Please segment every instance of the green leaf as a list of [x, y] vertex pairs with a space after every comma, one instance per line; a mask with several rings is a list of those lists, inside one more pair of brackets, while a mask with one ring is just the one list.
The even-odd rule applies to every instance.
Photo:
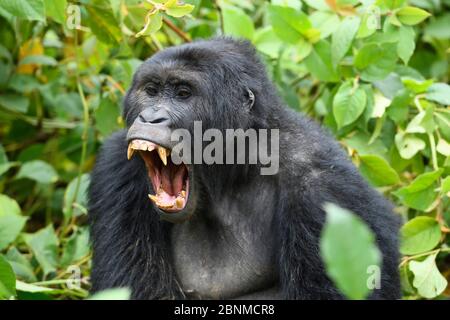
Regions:
[[442, 180], [442, 184], [441, 191], [444, 195], [445, 194], [450, 192], [450, 176], [447, 176], [446, 178]]
[[275, 34], [272, 27], [268, 26], [257, 30], [254, 35], [253, 39], [253, 43], [259, 51], [273, 58], [278, 58], [279, 53], [283, 43]]
[[436, 150], [441, 154], [447, 157], [450, 156], [450, 143], [449, 143], [445, 140], [441, 138], [441, 140], [440, 138], [436, 147]]
[[168, 6], [165, 12], [169, 15], [173, 17], [178, 18], [182, 17], [192, 12], [194, 8], [194, 6], [190, 4], [180, 4], [182, 5], [177, 5], [169, 7]]
[[410, 269], [414, 275], [414, 279], [413, 284], [415, 288], [417, 288], [418, 292], [421, 296], [429, 299], [434, 298], [441, 294], [447, 286], [447, 281], [441, 274], [438, 269], [435, 260], [437, 253], [427, 257], [424, 261], [420, 262], [416, 261], [410, 261]]
[[16, 282], [15, 275], [12, 268], [9, 263], [5, 260], [3, 256], [0, 255], [0, 299], [8, 299], [16, 295]]
[[46, 228], [42, 229], [37, 232], [33, 234], [24, 234], [24, 239], [27, 244], [30, 248], [43, 270], [45, 275], [46, 275], [52, 272], [55, 272], [58, 264], [58, 256], [57, 252], [58, 248], [58, 239], [55, 233], [54, 229], [52, 225], [48, 225]]
[[143, 29], [136, 34], [136, 37], [145, 36], [152, 34], [156, 32], [161, 29], [163, 23], [162, 20], [162, 15], [157, 11], [153, 11], [148, 14], [145, 19], [145, 24]]
[[0, 216], [9, 215], [19, 215], [21, 214], [21, 210], [17, 202], [13, 199], [5, 195], [0, 195]]
[[109, 289], [101, 291], [91, 296], [88, 300], [129, 300], [131, 296], [131, 291], [127, 288], [115, 288], [113, 289]]
[[428, 89], [426, 96], [427, 99], [438, 103], [444, 105], [450, 105], [450, 85], [449, 85], [445, 83], [436, 83], [431, 85]]
[[379, 267], [381, 260], [381, 255], [375, 243], [375, 238], [372, 232], [366, 224], [360, 218], [349, 211], [329, 203], [324, 206], [327, 214], [326, 222], [322, 234], [320, 242], [321, 254], [326, 266], [327, 273], [337, 286], [345, 295], [351, 299], [363, 299], [367, 297], [369, 293], [369, 268], [374, 266]]
[[236, 7], [228, 6], [224, 6], [222, 10], [223, 14], [223, 23], [224, 33], [227, 35], [246, 38], [252, 41], [254, 34], [254, 27], [252, 19], [242, 10]]
[[12, 267], [18, 279], [19, 278], [25, 280], [29, 282], [36, 282], [37, 280], [32, 266], [28, 259], [17, 250], [16, 247], [11, 247], [8, 251], [6, 257], [5, 257]]
[[91, 30], [98, 39], [103, 42], [107, 44], [115, 45], [119, 45], [122, 39], [122, 33], [120, 29], [119, 24], [115, 18], [111, 8], [103, 7], [92, 5], [88, 5], [84, 5], [88, 13], [88, 19], [83, 20], [87, 23]]
[[87, 228], [81, 228], [70, 236], [66, 245], [64, 249], [62, 258], [61, 259], [61, 264], [65, 266], [75, 263], [89, 254], [90, 243], [89, 242], [89, 233]]
[[439, 223], [433, 218], [425, 216], [419, 216], [407, 222], [401, 229], [401, 246], [400, 250], [403, 255], [413, 255], [418, 254], [432, 250], [433, 248], [437, 246], [440, 240], [441, 234]]
[[395, 137], [395, 143], [401, 157], [405, 159], [410, 159], [414, 157], [419, 151], [425, 149], [426, 145], [424, 141], [412, 135], [407, 135], [401, 132], [398, 132]]
[[[78, 183], [78, 178], [74, 178], [69, 184], [65, 192], [64, 197], [64, 204], [63, 211], [66, 219], [83, 214], [82, 208], [87, 208], [87, 190], [89, 186], [90, 180], [90, 174], [83, 174], [80, 178], [77, 196], [75, 200], [74, 198]], [[77, 203], [77, 207], [71, 208], [73, 203]]]
[[57, 22], [61, 24], [65, 24], [66, 18], [65, 12], [66, 10], [67, 4], [67, 0], [44, 0], [45, 4], [46, 14], [50, 17]]
[[417, 94], [423, 93], [423, 92], [427, 91], [429, 87], [435, 82], [431, 79], [422, 81], [416, 79], [408, 78], [403, 78], [402, 81], [405, 86], [412, 91]]
[[110, 98], [105, 98], [101, 100], [101, 101], [99, 106], [95, 112], [94, 116], [96, 123], [96, 127], [103, 136], [107, 136], [119, 129], [118, 119], [119, 119], [121, 113], [119, 104], [114, 102]]
[[0, 7], [1, 11], [4, 11], [13, 16], [19, 18], [27, 20], [36, 20], [44, 22], [45, 20], [45, 6], [43, 0], [25, 0], [27, 1], [19, 0], [0, 0]]
[[332, 55], [332, 60], [334, 65], [336, 65], [343, 59], [350, 48], [357, 31], [360, 24], [360, 19], [355, 16], [349, 16], [344, 19], [340, 24], [336, 31], [332, 35], [331, 49]]
[[415, 33], [413, 27], [403, 26], [401, 27], [399, 33], [400, 31], [399, 41], [397, 45], [397, 51], [398, 55], [403, 61], [405, 65], [407, 65], [415, 49]]
[[365, 92], [361, 87], [353, 88], [352, 82], [348, 81], [341, 85], [334, 98], [333, 103], [333, 113], [339, 129], [354, 122], [364, 111], [367, 101], [367, 97]]
[[369, 181], [373, 185], [377, 187], [392, 185], [399, 183], [400, 179], [398, 175], [395, 170], [391, 167], [387, 161], [379, 156], [375, 155], [361, 155], [360, 158], [361, 164], [359, 168], [361, 172]]
[[437, 188], [436, 181], [441, 175], [444, 169], [439, 169], [439, 170], [422, 174], [417, 177], [410, 185], [402, 188], [392, 193], [400, 199], [402, 203], [411, 208], [418, 210], [427, 212], [429, 210], [436, 199], [438, 193], [434, 190]]
[[41, 160], [35, 160], [28, 162], [24, 163], [20, 169], [16, 177], [18, 179], [23, 178], [27, 178], [43, 184], [47, 184], [56, 182], [58, 180], [58, 176], [56, 172], [53, 167], [49, 164]]
[[9, 215], [0, 215], [0, 250], [4, 249], [17, 238], [24, 226], [27, 218], [22, 216], [7, 214]]
[[316, 11], [309, 15], [309, 18], [311, 22], [313, 27], [320, 31], [320, 38], [323, 39], [328, 38], [338, 27], [340, 23], [340, 20], [337, 14], [333, 12], [323, 11]]
[[398, 59], [396, 51], [396, 44], [392, 43], [384, 43], [380, 44], [370, 43], [363, 46], [360, 51], [356, 54], [354, 63], [356, 68], [360, 69], [362, 71], [361, 76], [362, 79], [370, 82], [386, 78], [395, 68], [397, 59]]
[[430, 16], [431, 14], [421, 9], [416, 7], [407, 6], [398, 10], [396, 16], [397, 16], [399, 21], [404, 24], [407, 25], [415, 25], [421, 22]]
[[20, 61], [19, 65], [23, 65], [32, 64], [40, 65], [57, 66], [58, 62], [52, 57], [43, 55], [29, 55]]
[[321, 81], [328, 82], [336, 82], [340, 80], [333, 66], [331, 59], [331, 46], [326, 40], [322, 40], [314, 45], [313, 49], [309, 55], [304, 61], [307, 68], [310, 73], [316, 78]]
[[391, 103], [391, 104], [387, 109], [387, 113], [388, 117], [398, 124], [403, 122], [408, 119], [409, 109], [408, 107], [412, 101], [412, 97], [409, 91], [402, 89], [394, 98]]
[[26, 97], [22, 95], [10, 94], [1, 94], [0, 97], [0, 105], [9, 110], [21, 113], [26, 113], [28, 109], [29, 105], [29, 99]]
[[17, 291], [27, 292], [34, 293], [40, 292], [44, 292], [48, 293], [56, 291], [55, 289], [26, 283], [18, 280], [16, 282], [16, 287]]
[[310, 22], [305, 14], [290, 7], [284, 7], [273, 5], [269, 5], [268, 11], [270, 20], [275, 33], [280, 39], [288, 43], [295, 44], [299, 42], [306, 33], [312, 27]]
[[433, 117], [433, 112], [434, 112], [433, 108], [429, 108], [425, 111], [422, 111], [417, 114], [411, 121], [408, 125], [406, 129], [407, 134], [408, 133], [432, 133], [435, 129], [435, 125]]

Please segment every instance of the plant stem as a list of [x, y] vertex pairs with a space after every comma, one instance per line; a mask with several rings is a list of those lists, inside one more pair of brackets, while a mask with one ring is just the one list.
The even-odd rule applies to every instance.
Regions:
[[191, 40], [189, 36], [184, 32], [181, 30], [168, 19], [167, 18], [163, 18], [163, 22], [173, 31], [181, 38], [186, 42], [191, 42]]

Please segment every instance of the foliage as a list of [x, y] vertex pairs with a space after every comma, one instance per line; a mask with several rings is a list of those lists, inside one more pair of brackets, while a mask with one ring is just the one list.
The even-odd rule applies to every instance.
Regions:
[[[110, 133], [124, 126], [120, 111], [121, 100], [138, 65], [158, 50], [195, 39], [224, 34], [246, 38], [257, 47], [282, 97], [291, 108], [305, 113], [320, 122], [334, 134], [367, 180], [393, 201], [405, 224], [401, 232], [403, 258], [400, 265], [404, 295], [408, 299], [449, 297], [450, 261], [449, 253], [450, 137], [450, 90], [449, 81], [450, 27], [450, 0], [309, 0], [235, 1], [188, 0], [185, 4], [175, 0], [27, 0], [0, 0], [0, 298], [39, 299], [85, 298], [89, 288], [90, 254], [86, 221], [86, 188], [98, 148]], [[337, 226], [327, 225], [323, 242], [325, 259], [332, 277], [349, 297], [358, 298], [365, 296], [356, 283], [342, 282], [347, 275], [336, 272], [348, 257], [325, 249], [345, 247], [346, 240]], [[336, 209], [335, 217], [347, 218], [342, 230], [354, 225], [356, 238], [371, 249], [359, 254], [355, 268], [376, 257], [371, 238], [362, 224]], [[112, 292], [112, 296], [125, 297], [128, 292]]]

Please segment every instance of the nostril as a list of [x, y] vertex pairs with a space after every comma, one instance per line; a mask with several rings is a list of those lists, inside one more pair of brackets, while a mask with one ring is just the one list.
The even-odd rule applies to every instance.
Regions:
[[170, 119], [163, 117], [159, 117], [161, 118], [153, 119], [150, 121], [149, 122], [153, 124], [164, 123], [162, 122], [166, 122]]

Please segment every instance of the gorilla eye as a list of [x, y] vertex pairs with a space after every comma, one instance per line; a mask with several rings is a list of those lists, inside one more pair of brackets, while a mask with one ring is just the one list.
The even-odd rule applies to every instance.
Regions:
[[176, 98], [181, 99], [185, 99], [190, 97], [191, 95], [191, 91], [190, 89], [186, 87], [181, 87], [183, 88], [179, 88], [176, 93]]
[[146, 93], [150, 96], [156, 96], [158, 94], [158, 90], [155, 86], [151, 85], [149, 85], [145, 87], [145, 89]]

